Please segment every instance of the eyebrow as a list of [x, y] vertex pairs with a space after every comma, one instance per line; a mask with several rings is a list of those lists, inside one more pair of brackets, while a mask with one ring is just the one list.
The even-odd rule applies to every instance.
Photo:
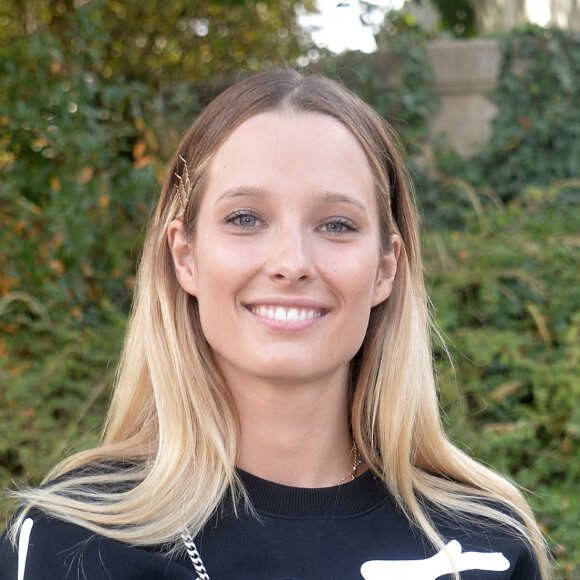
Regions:
[[[267, 191], [259, 187], [245, 186], [240, 187], [235, 187], [227, 190], [218, 197], [216, 201], [216, 205], [226, 199], [231, 199], [241, 197], [248, 197], [256, 199], [264, 199], [267, 195]], [[320, 195], [320, 201], [327, 203], [345, 203], [350, 204], [368, 213], [368, 209], [362, 202], [355, 198], [343, 193], [333, 192], [326, 192]]]
[[366, 212], [367, 208], [364, 204], [357, 199], [350, 196], [346, 194], [340, 193], [331, 192], [327, 192], [321, 195], [321, 199], [326, 202], [333, 203], [346, 203], [354, 205], [359, 208]]
[[254, 187], [235, 187], [227, 190], [219, 196], [216, 200], [216, 204], [219, 203], [225, 199], [231, 198], [242, 197], [249, 197], [257, 199], [262, 199], [266, 197], [266, 193], [263, 189]]

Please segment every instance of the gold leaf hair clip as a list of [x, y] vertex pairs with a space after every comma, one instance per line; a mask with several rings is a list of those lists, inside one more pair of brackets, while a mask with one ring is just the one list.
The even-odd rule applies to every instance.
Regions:
[[176, 190], [177, 195], [180, 205], [180, 210], [174, 219], [180, 219], [183, 215], [186, 209], [193, 187], [191, 182], [187, 163], [184, 157], [180, 155], [179, 157], [183, 164], [183, 171], [182, 175], [175, 174], [175, 176], [179, 181]]

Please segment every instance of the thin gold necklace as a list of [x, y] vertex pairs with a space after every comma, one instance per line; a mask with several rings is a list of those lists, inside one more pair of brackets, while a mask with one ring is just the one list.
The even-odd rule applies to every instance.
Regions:
[[357, 472], [358, 468], [362, 463], [363, 459], [360, 453], [357, 445], [354, 439], [353, 440], [352, 454], [354, 455], [354, 460], [353, 465], [350, 471], [334, 485], [340, 485], [345, 482], [354, 480], [357, 476]]

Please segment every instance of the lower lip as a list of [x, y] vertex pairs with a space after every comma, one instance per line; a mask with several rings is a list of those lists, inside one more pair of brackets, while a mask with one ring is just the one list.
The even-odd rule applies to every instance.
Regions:
[[320, 316], [316, 316], [310, 319], [293, 321], [278, 320], [261, 316], [246, 306], [246, 310], [260, 323], [270, 329], [279, 332], [285, 332], [289, 333], [302, 331], [312, 327], [322, 320], [326, 314], [324, 311]]

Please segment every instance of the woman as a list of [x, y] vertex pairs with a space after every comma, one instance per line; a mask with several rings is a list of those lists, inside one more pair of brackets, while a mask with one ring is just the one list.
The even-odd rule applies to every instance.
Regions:
[[171, 163], [163, 192], [149, 229], [139, 273], [136, 297], [102, 446], [64, 460], [40, 488], [18, 492], [25, 506], [10, 528], [13, 545], [3, 540], [0, 561], [9, 578], [146, 578], [383, 579], [548, 580], [551, 576], [540, 532], [525, 501], [511, 484], [463, 454], [445, 438], [440, 423], [431, 362], [429, 320], [420, 256], [417, 222], [403, 167], [388, 126], [370, 108], [336, 82], [281, 69], [254, 76], [230, 88], [209, 105], [186, 134]]

